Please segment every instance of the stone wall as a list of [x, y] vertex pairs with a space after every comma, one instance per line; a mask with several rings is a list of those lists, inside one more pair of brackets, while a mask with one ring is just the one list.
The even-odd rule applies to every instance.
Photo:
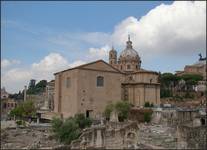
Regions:
[[79, 138], [79, 139], [72, 142], [71, 144], [71, 148], [74, 149], [78, 149], [87, 148], [85, 149], [94, 148], [115, 149], [132, 148], [136, 148], [138, 139], [137, 133], [138, 131], [138, 127], [136, 123], [134, 122], [121, 123], [119, 122], [109, 122], [105, 125], [94, 126], [88, 129], [84, 130], [82, 134]]
[[196, 127], [181, 125], [183, 126], [178, 126], [177, 131], [177, 143], [178, 148], [185, 149], [189, 148], [194, 149], [205, 149], [206, 147], [206, 125], [204, 126], [196, 126]]

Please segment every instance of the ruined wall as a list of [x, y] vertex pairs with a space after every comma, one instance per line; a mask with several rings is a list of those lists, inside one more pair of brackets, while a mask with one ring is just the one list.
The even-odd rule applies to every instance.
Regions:
[[109, 123], [105, 125], [95, 126], [85, 130], [79, 138], [78, 140], [74, 140], [71, 144], [71, 148], [74, 149], [80, 149], [84, 148], [87, 149], [95, 148], [114, 149], [132, 148], [136, 148], [137, 143], [138, 139], [137, 133], [138, 131], [138, 127], [136, 123], [135, 122], [125, 123], [113, 122], [109, 122]]
[[196, 149], [205, 149], [206, 147], [206, 126], [199, 126], [195, 127], [189, 126], [178, 126], [177, 132], [178, 136], [177, 143], [178, 141], [178, 148], [187, 149], [187, 148]]

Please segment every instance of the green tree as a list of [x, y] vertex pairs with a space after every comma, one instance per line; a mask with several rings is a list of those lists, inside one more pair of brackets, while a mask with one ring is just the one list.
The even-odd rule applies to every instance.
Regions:
[[76, 139], [80, 136], [81, 131], [79, 127], [78, 123], [76, 123], [75, 119], [71, 117], [71, 118], [66, 119], [64, 122], [61, 119], [55, 118], [54, 117], [51, 123], [52, 123], [52, 130], [54, 133], [56, 138], [62, 143], [66, 144], [70, 144], [71, 142], [72, 141]]
[[34, 87], [29, 87], [29, 89], [27, 91], [28, 94], [36, 94], [44, 92], [47, 85], [47, 80], [43, 80], [39, 81]]
[[185, 80], [186, 84], [188, 90], [193, 89], [191, 88], [199, 83], [197, 82], [203, 80], [203, 76], [196, 74], [185, 74], [180, 77], [184, 80]]
[[110, 103], [112, 104], [108, 104], [105, 109], [104, 114], [104, 115], [108, 121], [110, 119], [110, 115], [111, 113], [114, 109], [114, 104]]
[[152, 113], [150, 112], [144, 112], [144, 121], [148, 123], [151, 121], [151, 117]]
[[144, 107], [150, 107], [150, 103], [149, 102], [145, 102]]
[[131, 106], [128, 102], [124, 101], [120, 101], [116, 103], [115, 106], [115, 110], [117, 111], [118, 115], [119, 121], [123, 121], [128, 118], [129, 111]]
[[28, 100], [24, 102], [23, 105], [23, 110], [24, 108], [23, 115], [25, 117], [34, 117], [36, 114], [36, 109], [33, 101], [32, 100]]
[[14, 116], [20, 119], [23, 119], [23, 117], [34, 117], [36, 114], [36, 109], [34, 105], [34, 102], [30, 100], [26, 101], [21, 104], [12, 110], [10, 112], [10, 116]]
[[79, 128], [83, 129], [87, 127], [90, 127], [92, 123], [92, 120], [90, 118], [86, 118], [84, 114], [80, 113], [81, 114], [76, 114], [74, 118], [76, 123], [78, 124]]
[[54, 117], [51, 122], [52, 126], [52, 128], [53, 132], [57, 133], [61, 127], [63, 123], [63, 121], [59, 118]]
[[22, 119], [24, 110], [23, 105], [20, 105], [15, 108], [11, 110], [9, 115], [13, 117], [15, 116], [15, 117], [20, 119], [21, 117]]

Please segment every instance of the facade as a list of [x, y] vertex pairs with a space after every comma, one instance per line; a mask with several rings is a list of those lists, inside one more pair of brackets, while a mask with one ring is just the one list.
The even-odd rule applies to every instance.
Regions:
[[7, 99], [9, 97], [9, 93], [7, 92], [6, 91], [4, 87], [1, 89], [1, 99]]
[[55, 82], [56, 81], [52, 80], [51, 81], [47, 83], [46, 90], [46, 92], [47, 98], [45, 102], [45, 106], [50, 110], [53, 110], [54, 108], [54, 86], [55, 88], [54, 84], [55, 86]]
[[204, 77], [203, 78], [205, 81], [206, 79], [206, 70], [207, 72], [206, 67], [206, 58], [202, 58], [204, 59], [199, 59], [199, 61], [191, 65], [187, 65], [184, 67], [184, 71], [176, 71], [176, 75], [180, 76], [184, 74], [198, 74]]
[[1, 120], [6, 119], [6, 118], [10, 111], [16, 107], [17, 106], [17, 102], [13, 99], [8, 98], [4, 99], [1, 99]]
[[141, 68], [141, 62], [140, 58], [138, 54], [132, 47], [132, 43], [129, 37], [127, 44], [126, 49], [122, 51], [117, 62], [117, 53], [113, 47], [109, 54], [109, 64], [101, 60], [62, 71], [55, 74], [55, 85], [54, 108], [54, 112], [58, 113], [64, 118], [72, 116], [78, 113], [83, 113], [90, 117], [99, 118], [102, 114], [107, 104], [114, 103], [118, 101], [124, 100], [128, 101], [135, 106], [143, 106], [145, 102], [149, 102], [155, 104], [160, 104], [160, 85], [158, 82], [158, 73], [153, 71], [148, 71]]

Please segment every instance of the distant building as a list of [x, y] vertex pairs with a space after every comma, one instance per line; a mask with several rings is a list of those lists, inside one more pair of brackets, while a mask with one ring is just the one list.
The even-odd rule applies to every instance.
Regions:
[[47, 83], [46, 90], [46, 96], [45, 107], [50, 110], [54, 110], [54, 92], [55, 84], [55, 80], [51, 80], [51, 81]]
[[180, 76], [184, 74], [198, 74], [204, 77], [203, 78], [205, 81], [206, 79], [206, 70], [207, 72], [206, 67], [206, 58], [200, 58], [199, 61], [191, 65], [187, 65], [184, 67], [184, 71], [176, 71], [176, 75]]
[[10, 111], [16, 107], [17, 106], [17, 102], [13, 99], [8, 98], [6, 99], [2, 99], [1, 102], [1, 119], [5, 119]]
[[4, 86], [1, 90], [1, 99], [7, 99], [9, 96], [9, 94], [6, 90]]
[[29, 85], [29, 89], [31, 87], [35, 87], [36, 81], [35, 79], [31, 79]]
[[100, 60], [83, 65], [56, 73], [55, 74], [55, 81], [54, 112], [61, 115], [65, 118], [73, 116], [77, 113], [84, 113], [88, 117], [92, 117], [99, 118], [102, 114], [107, 104], [114, 103], [118, 101], [124, 100], [130, 103], [135, 106], [143, 106], [147, 102], [153, 103], [155, 105], [160, 105], [160, 84], [158, 80], [158, 73], [153, 71], [149, 71], [141, 68], [141, 60], [136, 50], [133, 49], [132, 44], [129, 37], [126, 43], [126, 48], [122, 51], [117, 62], [117, 51], [113, 48], [109, 52], [109, 64], [102, 60]]

